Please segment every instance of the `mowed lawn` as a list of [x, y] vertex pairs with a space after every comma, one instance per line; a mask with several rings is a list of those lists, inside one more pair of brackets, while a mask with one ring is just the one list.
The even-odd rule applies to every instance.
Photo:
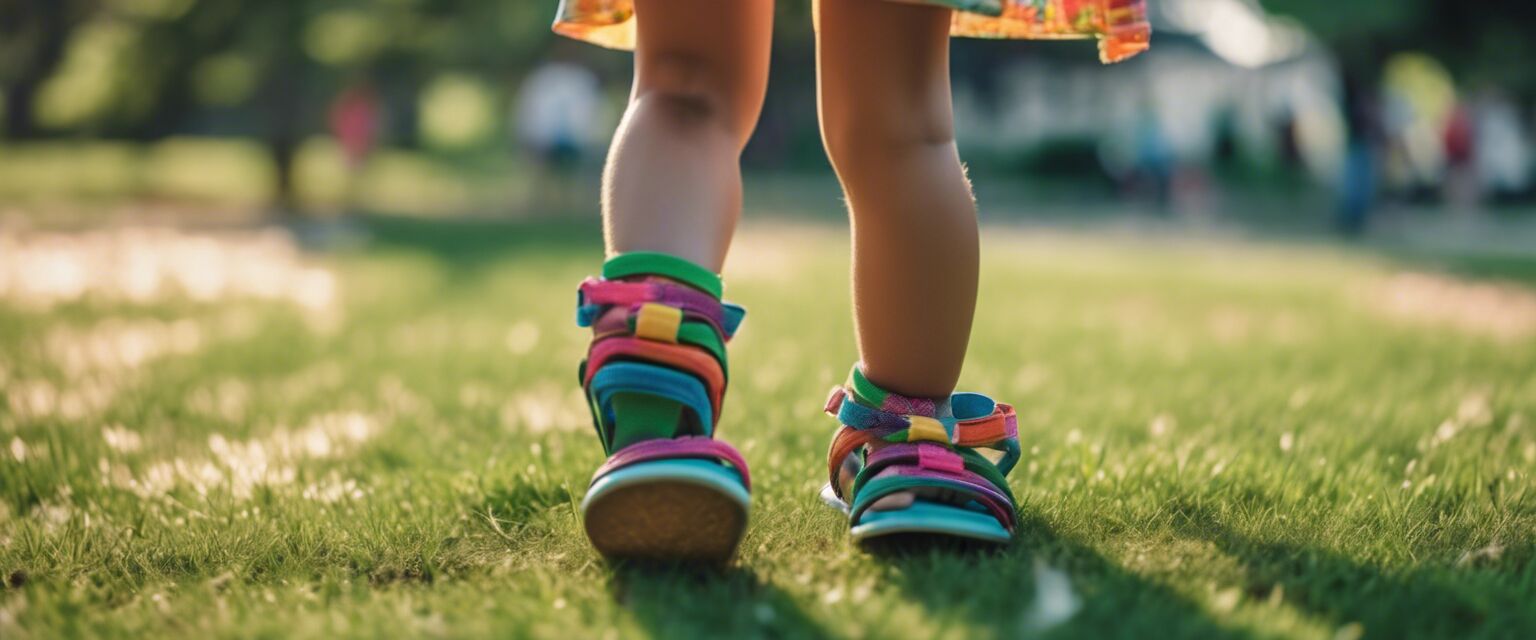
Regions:
[[595, 227], [372, 220], [372, 241], [321, 255], [300, 252], [280, 233], [124, 229], [75, 234], [6, 234], [0, 250], [0, 636], [303, 637], [446, 636], [567, 637], [1536, 637], [1536, 291], [1527, 284], [1474, 279], [1341, 248], [988, 229], [977, 327], [962, 386], [1017, 404], [1025, 456], [1011, 479], [1023, 520], [1016, 545], [992, 555], [937, 551], [876, 557], [848, 543], [843, 518], [817, 501], [832, 422], [819, 409], [852, 361], [844, 229], [784, 223], [748, 228], [727, 267], [728, 295], [751, 310], [732, 352], [732, 386], [720, 432], [752, 462], [755, 510], [738, 562], [720, 571], [609, 566], [587, 546], [575, 508], [601, 455], [574, 378], [585, 335], [572, 324], [575, 285], [602, 257]]

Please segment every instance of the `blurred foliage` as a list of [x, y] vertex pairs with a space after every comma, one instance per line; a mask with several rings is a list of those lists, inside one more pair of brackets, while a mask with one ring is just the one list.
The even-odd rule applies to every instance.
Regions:
[[[147, 141], [180, 132], [252, 136], [264, 139], [276, 162], [279, 194], [293, 193], [288, 175], [300, 140], [321, 127], [325, 105], [341, 86], [363, 80], [376, 84], [395, 111], [411, 115], [425, 89], [478, 99], [470, 115], [461, 108], [441, 117], [450, 140], [493, 119], [487, 90], [471, 81], [506, 82], [520, 75], [548, 46], [550, 3], [463, 0], [0, 0], [0, 89], [5, 95], [3, 137], [13, 140], [76, 134]], [[406, 117], [401, 143], [414, 144], [413, 118]]]
[[[268, 150], [280, 209], [294, 203], [293, 165], [304, 140], [324, 130], [326, 107], [342, 88], [364, 82], [373, 86], [384, 105], [384, 135], [389, 145], [468, 155], [506, 142], [502, 115], [520, 78], [539, 61], [553, 57], [575, 59], [618, 81], [627, 72], [628, 56], [560, 40], [549, 32], [556, 0], [0, 0], [0, 141], [88, 137], [140, 142], [182, 135], [255, 138]], [[1329, 0], [1260, 0], [1267, 9], [1297, 18], [1337, 53], [1346, 73], [1369, 82], [1395, 52], [1417, 51], [1437, 59], [1468, 87], [1502, 86], [1526, 102], [1536, 97], [1536, 78], [1525, 65], [1536, 56], [1536, 40], [1526, 36], [1526, 18], [1536, 16], [1526, 0], [1380, 0], [1354, 3]], [[777, 0], [773, 73], [761, 128], [782, 133], [750, 148], [747, 161], [776, 164], [793, 159], [822, 163], [810, 102], [814, 100], [811, 0]], [[954, 47], [954, 77], [985, 92], [1002, 56], [1022, 55], [1021, 50], [970, 41]], [[1028, 48], [1029, 55], [1050, 55], [1049, 47]]]
[[1361, 2], [1340, 2], [1336, 0], [1261, 0], [1267, 10], [1297, 18], [1329, 45], [1349, 71], [1366, 78], [1378, 73], [1391, 53], [1408, 50], [1421, 51], [1439, 60], [1471, 86], [1491, 85], [1504, 87], [1529, 100], [1536, 96], [1536, 75], [1529, 72], [1529, 61], [1536, 58], [1536, 39], [1529, 34], [1536, 9], [1528, 0], [1401, 0]]
[[461, 0], [283, 0], [0, 0], [0, 86], [5, 86], [7, 138], [32, 138], [67, 132], [134, 138], [156, 138], [187, 127], [213, 127], [237, 134], [256, 134], [290, 124], [260, 123], [274, 118], [206, 117], [208, 107], [246, 107], [258, 112], [273, 109], [285, 119], [312, 117], [275, 102], [317, 103], [347, 79], [364, 75], [384, 81], [395, 94], [412, 95], [442, 72], [467, 72], [493, 78], [519, 74], [548, 45], [548, 7], [544, 3]]
[[[554, 38], [547, 30], [556, 2], [546, 0], [0, 0], [0, 90], [4, 95], [2, 134], [12, 140], [69, 133], [145, 140], [186, 131], [293, 138], [287, 129], [315, 129], [319, 109], [341, 84], [372, 77], [391, 102], [410, 102], [426, 87], [443, 82], [441, 74], [505, 86], [547, 53]], [[1526, 71], [1526, 62], [1536, 56], [1536, 40], [1527, 36], [1524, 18], [1536, 15], [1526, 0], [1402, 0], [1343, 3], [1330, 0], [1261, 0], [1267, 9], [1298, 18], [1338, 53], [1346, 66], [1373, 76], [1392, 52], [1418, 49], [1444, 62], [1460, 78], [1512, 88], [1526, 96], [1536, 94], [1536, 75]], [[810, 0], [782, 0], [777, 3], [776, 61], [794, 67], [813, 62]], [[615, 71], [616, 57], [600, 65]]]

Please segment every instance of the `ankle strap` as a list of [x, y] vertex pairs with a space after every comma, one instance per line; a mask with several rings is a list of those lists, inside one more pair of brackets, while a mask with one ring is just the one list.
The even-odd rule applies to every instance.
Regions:
[[602, 275], [603, 279], [614, 280], [633, 276], [650, 275], [666, 277], [688, 285], [705, 292], [718, 300], [723, 296], [723, 285], [719, 276], [708, 269], [692, 262], [672, 255], [656, 252], [630, 252], [621, 254], [607, 260], [603, 266]]
[[854, 395], [856, 399], [870, 408], [886, 412], [907, 415], [915, 415], [932, 418], [944, 418], [943, 414], [948, 413], [947, 400], [943, 398], [937, 399], [906, 396], [885, 390], [869, 380], [862, 372], [862, 363], [856, 363], [851, 370], [846, 386]]

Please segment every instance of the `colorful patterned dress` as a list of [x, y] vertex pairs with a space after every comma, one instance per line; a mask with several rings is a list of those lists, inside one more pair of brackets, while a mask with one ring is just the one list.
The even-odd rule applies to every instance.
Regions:
[[[1061, 39], [1098, 38], [1101, 61], [1107, 63], [1118, 62], [1142, 52], [1149, 46], [1150, 32], [1144, 0], [891, 0], [945, 6], [955, 9], [951, 30], [954, 36], [1011, 39]], [[635, 37], [633, 0], [561, 0], [554, 28], [557, 33], [610, 48], [633, 49]]]

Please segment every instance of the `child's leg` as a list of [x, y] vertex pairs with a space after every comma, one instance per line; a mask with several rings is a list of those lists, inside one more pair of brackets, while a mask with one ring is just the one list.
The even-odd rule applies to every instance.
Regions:
[[848, 197], [853, 227], [853, 295], [859, 347], [866, 377], [883, 388], [903, 395], [936, 398], [950, 395], [960, 373], [973, 317], [978, 273], [978, 232], [973, 198], [954, 143], [948, 65], [950, 9], [878, 0], [820, 0], [818, 42], [820, 113], [824, 143]]
[[634, 82], [630, 102], [612, 144], [604, 176], [603, 209], [608, 256], [633, 251], [656, 251], [680, 257], [719, 272], [742, 206], [739, 155], [758, 119], [766, 85], [773, 6], [772, 0], [636, 0], [637, 40]]
[[607, 557], [722, 561], [732, 556], [744, 533], [750, 506], [750, 475], [739, 451], [713, 436], [725, 391], [726, 345], [742, 315], [738, 307], [722, 303], [719, 275], [741, 205], [739, 155], [758, 118], [765, 89], [773, 0], [634, 0], [637, 37], [634, 85], [627, 111], [613, 143], [605, 173], [603, 200], [608, 255], [600, 277], [582, 282], [577, 324], [593, 328], [593, 340], [579, 371], [608, 460], [596, 472], [580, 507], [585, 528], [592, 545]]

